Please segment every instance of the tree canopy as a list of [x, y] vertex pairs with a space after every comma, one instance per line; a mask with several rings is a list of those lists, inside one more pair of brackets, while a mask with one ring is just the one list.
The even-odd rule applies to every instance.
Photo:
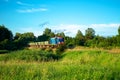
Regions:
[[79, 29], [75, 37], [75, 43], [76, 45], [80, 45], [83, 46], [84, 44], [84, 36], [80, 30]]
[[11, 31], [3, 25], [0, 25], [0, 41], [2, 41], [6, 39], [10, 41], [12, 41], [13, 37], [13, 35]]
[[85, 36], [87, 40], [92, 39], [95, 37], [95, 30], [92, 28], [87, 28], [89, 29], [85, 30]]

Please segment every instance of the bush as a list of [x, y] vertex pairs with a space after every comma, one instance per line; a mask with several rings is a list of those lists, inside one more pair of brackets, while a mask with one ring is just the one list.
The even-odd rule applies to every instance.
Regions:
[[66, 45], [64, 43], [63, 45], [59, 45], [56, 50], [56, 53], [59, 54], [63, 53], [65, 51], [66, 47]]
[[0, 50], [0, 54], [6, 53], [10, 52], [7, 50]]
[[67, 48], [72, 49], [76, 46], [75, 45], [71, 43], [70, 42], [67, 46]]

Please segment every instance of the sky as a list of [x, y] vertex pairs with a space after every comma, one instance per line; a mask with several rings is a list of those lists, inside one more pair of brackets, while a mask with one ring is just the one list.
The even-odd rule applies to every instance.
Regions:
[[0, 25], [5, 25], [8, 29], [12, 31], [15, 36], [16, 31], [17, 32], [22, 33], [29, 32], [33, 32], [35, 36], [38, 36], [42, 34], [45, 28], [50, 28], [53, 32], [57, 33], [58, 32], [64, 32], [67, 36], [71, 36], [74, 37], [79, 29], [84, 35], [87, 28], [92, 28], [95, 30], [96, 34], [96, 35], [107, 36], [113, 36], [118, 34], [117, 31], [120, 24], [120, 0], [0, 0]]

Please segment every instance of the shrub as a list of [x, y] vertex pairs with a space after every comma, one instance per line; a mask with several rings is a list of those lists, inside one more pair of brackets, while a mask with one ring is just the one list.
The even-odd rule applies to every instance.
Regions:
[[10, 52], [7, 50], [0, 50], [0, 54], [6, 53]]
[[63, 45], [59, 45], [56, 50], [56, 53], [59, 54], [63, 53], [65, 51], [66, 47], [66, 45], [64, 43]]

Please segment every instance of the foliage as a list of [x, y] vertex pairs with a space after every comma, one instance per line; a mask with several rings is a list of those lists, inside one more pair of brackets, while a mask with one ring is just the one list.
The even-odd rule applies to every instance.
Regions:
[[9, 41], [12, 41], [13, 37], [13, 35], [11, 31], [3, 25], [0, 25], [0, 42], [6, 39]]
[[[86, 29], [85, 31], [85, 35], [84, 36], [80, 30], [79, 29], [75, 37], [66, 36], [64, 33], [65, 32], [57, 33], [56, 36], [61, 36], [63, 37], [65, 42], [64, 42], [67, 48], [72, 48], [76, 46], [80, 46], [95, 47], [101, 47], [105, 48], [120, 47], [120, 27], [119, 25], [118, 31], [118, 35], [110, 37], [105, 37], [97, 35], [96, 37], [95, 32], [95, 30], [91, 28]], [[12, 32], [5, 27], [4, 25], [0, 25], [0, 50], [11, 50], [9, 51], [24, 49], [26, 46], [27, 48], [27, 46], [29, 42], [44, 41], [49, 41], [51, 37], [54, 37], [55, 35], [54, 31], [53, 33], [51, 29], [47, 28], [46, 28], [44, 32], [43, 30], [43, 34], [37, 37], [36, 38], [32, 32], [27, 32], [22, 34], [20, 33], [16, 33], [16, 34], [13, 38]]]
[[56, 36], [59, 36], [65, 38], [65, 36], [64, 32], [60, 32], [62, 33], [57, 33]]
[[4, 55], [6, 56], [0, 56], [0, 61], [7, 61], [18, 60], [27, 61], [25, 62], [36, 61], [40, 62], [43, 61], [49, 61], [58, 60], [58, 56], [51, 51], [47, 52], [49, 51], [37, 50], [22, 50], [18, 51], [10, 52], [11, 53]]
[[34, 42], [36, 40], [34, 34], [32, 32], [28, 32], [26, 33], [22, 33], [24, 34], [18, 33], [17, 32], [14, 38], [14, 46], [15, 44], [14, 48], [15, 50], [20, 49], [22, 49], [27, 46], [29, 42]]
[[0, 54], [6, 53], [10, 52], [7, 50], [0, 50]]
[[66, 47], [66, 45], [64, 44], [60, 45], [59, 44], [56, 50], [56, 52], [58, 55], [62, 55], [60, 54], [63, 53], [65, 51]]
[[65, 44], [67, 48], [71, 47], [69, 45], [75, 46], [75, 42], [74, 38], [67, 36], [65, 38]]
[[13, 35], [12, 32], [3, 25], [0, 25], [0, 50], [11, 50], [12, 48], [12, 44], [11, 44], [13, 39]]
[[44, 32], [43, 30], [43, 34], [39, 36], [38, 35], [37, 41], [48, 41], [50, 38], [55, 36], [55, 34], [50, 30], [52, 29], [46, 28]]
[[85, 30], [85, 34], [86, 40], [93, 39], [95, 36], [95, 30], [91, 28], [87, 28], [89, 29]]
[[77, 45], [84, 46], [85, 40], [83, 35], [81, 31], [79, 29], [75, 37], [75, 44]]
[[48, 41], [50, 37], [44, 34], [40, 36], [38, 36], [37, 41], [41, 41], [39, 42], [44, 41]]

